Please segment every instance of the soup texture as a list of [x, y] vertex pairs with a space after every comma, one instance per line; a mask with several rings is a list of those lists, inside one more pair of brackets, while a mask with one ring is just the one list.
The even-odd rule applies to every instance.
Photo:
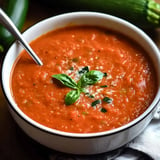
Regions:
[[146, 55], [144, 50], [134, 42], [128, 38], [116, 32], [95, 26], [71, 26], [52, 31], [43, 35], [31, 43], [31, 46], [43, 62], [43, 66], [37, 65], [28, 55], [24, 50], [18, 57], [14, 65], [11, 77], [11, 88], [14, 99], [21, 110], [28, 116], [35, 121], [50, 128], [67, 132], [80, 133], [90, 133], [106, 131], [122, 126], [130, 122], [142, 114], [150, 105], [156, 93], [156, 80], [153, 66]]

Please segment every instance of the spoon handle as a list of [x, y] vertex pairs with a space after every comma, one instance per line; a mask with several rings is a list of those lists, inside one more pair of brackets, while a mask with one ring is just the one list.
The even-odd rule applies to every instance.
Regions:
[[22, 35], [14, 24], [11, 20], [0, 7], [0, 23], [11, 32], [11, 33], [22, 45], [33, 59], [38, 65], [43, 65], [42, 61], [39, 58], [32, 49], [22, 36]]

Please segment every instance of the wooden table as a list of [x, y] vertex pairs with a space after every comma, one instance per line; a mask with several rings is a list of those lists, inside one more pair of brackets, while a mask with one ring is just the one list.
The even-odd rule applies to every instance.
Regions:
[[[57, 158], [57, 160], [70, 159], [72, 159], [72, 156], [71, 156], [53, 151], [43, 146], [42, 146], [28, 137], [17, 125], [12, 118], [9, 112], [8, 111], [7, 104], [3, 95], [2, 90], [1, 88], [0, 90], [0, 159], [3, 160], [53, 160]], [[65, 10], [61, 10], [57, 8], [53, 8], [46, 6], [42, 4], [37, 1], [32, 0], [32, 2], [30, 1], [29, 11], [28, 14], [26, 22], [24, 26], [24, 30], [43, 19], [44, 19], [51, 16], [65, 12]], [[148, 35], [152, 37], [152, 38], [156, 43], [159, 48], [160, 46], [160, 29], [156, 29], [154, 30], [146, 31]]]

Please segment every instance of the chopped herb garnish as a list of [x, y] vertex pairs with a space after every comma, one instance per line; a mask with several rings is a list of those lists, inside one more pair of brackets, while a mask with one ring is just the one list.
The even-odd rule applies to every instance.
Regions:
[[83, 74], [87, 72], [89, 72], [89, 68], [90, 67], [86, 66], [84, 67], [77, 73], [82, 74]]
[[88, 115], [88, 112], [83, 111], [82, 114], [84, 115]]
[[112, 101], [112, 99], [108, 97], [104, 97], [103, 100], [103, 101], [107, 103], [111, 103]]
[[72, 61], [74, 62], [78, 62], [79, 60], [79, 58], [75, 57], [77, 58], [73, 58]]
[[74, 69], [75, 68], [71, 67], [68, 69], [73, 71]]
[[86, 92], [85, 95], [89, 96], [91, 94], [88, 92]]
[[91, 106], [93, 107], [96, 106], [96, 105], [101, 103], [101, 100], [97, 99], [99, 100], [94, 100], [96, 101], [92, 102]]
[[107, 73], [105, 72], [103, 76], [106, 77], [107, 77]]
[[93, 95], [88, 92], [84, 94], [86, 95], [90, 98], [94, 98], [94, 95]]
[[94, 95], [89, 95], [89, 98], [94, 98]]
[[100, 111], [104, 113], [108, 112], [107, 111], [105, 108], [101, 108], [101, 110]]
[[106, 85], [103, 85], [99, 87], [104, 88], [109, 87]]

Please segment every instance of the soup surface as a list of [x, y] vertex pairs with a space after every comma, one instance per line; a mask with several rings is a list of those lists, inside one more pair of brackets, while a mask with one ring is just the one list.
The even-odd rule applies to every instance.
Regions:
[[[94, 26], [76, 26], [63, 28], [50, 32], [40, 37], [32, 42], [31, 45], [44, 64], [43, 66], [37, 65], [28, 55], [24, 50], [18, 58], [14, 66], [11, 81], [11, 87], [13, 96], [17, 104], [22, 111], [32, 119], [39, 123], [51, 128], [67, 132], [82, 133], [88, 133], [99, 132], [113, 129], [126, 124], [133, 120], [144, 112], [148, 107], [154, 98], [156, 91], [156, 80], [153, 67], [149, 60], [145, 55], [145, 51], [132, 41], [126, 37], [115, 32]], [[61, 79], [55, 78], [57, 74], [62, 77]], [[94, 83], [89, 83], [89, 81], [94, 81]], [[68, 87], [66, 83], [69, 83]]]

